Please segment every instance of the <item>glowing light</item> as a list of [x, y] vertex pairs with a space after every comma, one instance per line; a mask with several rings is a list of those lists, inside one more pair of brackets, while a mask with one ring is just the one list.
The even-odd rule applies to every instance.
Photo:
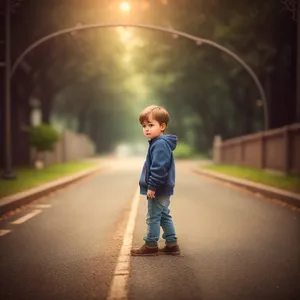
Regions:
[[124, 27], [119, 27], [118, 30], [120, 34], [121, 39], [124, 43], [125, 42], [129, 41], [132, 37], [132, 32], [128, 29]]
[[125, 1], [123, 2], [121, 2], [119, 7], [121, 8], [119, 9], [125, 12], [129, 12], [131, 9], [131, 7], [129, 3]]

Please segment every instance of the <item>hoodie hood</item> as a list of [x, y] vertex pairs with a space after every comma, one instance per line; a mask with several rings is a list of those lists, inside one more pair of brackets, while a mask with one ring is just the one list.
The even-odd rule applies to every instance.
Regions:
[[160, 139], [164, 139], [169, 145], [172, 151], [174, 151], [177, 145], [177, 136], [168, 134], [169, 135], [163, 135], [158, 138]]

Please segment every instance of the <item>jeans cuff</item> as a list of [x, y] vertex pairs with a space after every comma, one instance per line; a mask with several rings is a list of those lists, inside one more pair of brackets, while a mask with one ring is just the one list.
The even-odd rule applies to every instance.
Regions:
[[170, 242], [166, 241], [166, 245], [170, 246], [174, 246], [178, 245], [177, 241], [174, 241]]
[[158, 247], [158, 244], [156, 243], [157, 244], [153, 243], [147, 243], [146, 241], [146, 246], [148, 246], [154, 248], [154, 247]]

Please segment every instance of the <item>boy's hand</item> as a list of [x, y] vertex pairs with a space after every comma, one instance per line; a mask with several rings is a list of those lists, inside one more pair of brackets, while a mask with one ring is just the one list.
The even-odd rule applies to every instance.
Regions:
[[155, 197], [155, 191], [149, 190], [147, 192], [147, 197], [151, 199], [154, 199]]

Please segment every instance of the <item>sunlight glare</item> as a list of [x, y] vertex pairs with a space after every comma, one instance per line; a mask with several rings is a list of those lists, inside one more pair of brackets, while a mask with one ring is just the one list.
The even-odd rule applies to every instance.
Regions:
[[119, 26], [118, 30], [120, 34], [121, 39], [124, 43], [128, 41], [132, 38], [132, 33], [128, 28], [120, 27]]
[[125, 12], [129, 12], [131, 9], [131, 7], [129, 3], [125, 1], [124, 1], [120, 3], [120, 10], [121, 10]]

